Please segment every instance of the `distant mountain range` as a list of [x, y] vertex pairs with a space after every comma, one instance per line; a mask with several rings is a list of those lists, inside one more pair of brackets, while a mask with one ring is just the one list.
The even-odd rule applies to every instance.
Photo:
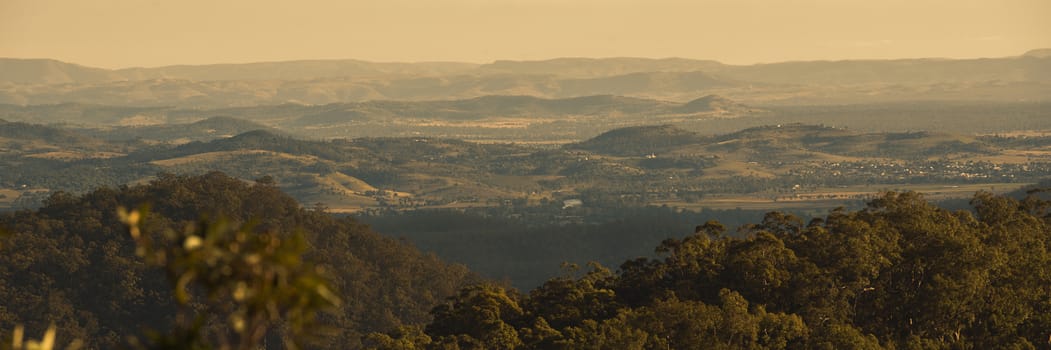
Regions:
[[1029, 57], [1042, 58], [1046, 58], [1051, 57], [1051, 48], [1044, 48], [1042, 49], [1035, 49], [1027, 52], [1022, 56]]
[[59, 84], [154, 80], [226, 81], [233, 80], [303, 80], [339, 78], [415, 76], [492, 75], [533, 75], [583, 79], [588, 78], [625, 76], [637, 73], [668, 73], [705, 72], [736, 80], [767, 83], [874, 83], [997, 80], [1048, 80], [1051, 76], [1048, 63], [1040, 60], [1051, 56], [1051, 49], [1036, 49], [1015, 57], [976, 59], [939, 59], [935, 58], [880, 60], [805, 61], [747, 65], [728, 65], [716, 61], [675, 58], [658, 59], [640, 58], [563, 58], [535, 61], [497, 61], [487, 64], [452, 62], [392, 63], [351, 60], [306, 60], [233, 64], [181, 65], [147, 68], [102, 69], [49, 59], [28, 59], [0, 58], [0, 82], [23, 84]]
[[489, 95], [526, 95], [550, 98], [561, 98], [607, 94], [686, 101], [700, 95], [718, 94], [745, 101], [786, 101], [816, 99], [862, 100], [885, 99], [994, 100], [1047, 99], [1051, 77], [1051, 58], [1046, 48], [1014, 57], [979, 59], [910, 59], [789, 62], [749, 65], [729, 65], [709, 60], [625, 58], [563, 58], [539, 61], [498, 61], [488, 64], [445, 62], [415, 63], [382, 63], [353, 60], [325, 60], [174, 66], [150, 68], [101, 69], [47, 59], [22, 59], [0, 58], [0, 103], [22, 104], [49, 104], [71, 102], [119, 105], [211, 107], [290, 103], [319, 104], [373, 100], [414, 100], [461, 99]]
[[8, 82], [21, 84], [52, 84], [93, 83], [168, 79], [200, 81], [243, 80], [296, 80], [356, 76], [401, 75], [439, 75], [463, 73], [476, 68], [476, 64], [451, 62], [447, 63], [380, 63], [355, 60], [310, 60], [232, 64], [190, 65], [180, 65], [151, 68], [127, 68], [114, 70], [90, 67], [49, 59], [26, 59], [0, 58], [0, 82]]

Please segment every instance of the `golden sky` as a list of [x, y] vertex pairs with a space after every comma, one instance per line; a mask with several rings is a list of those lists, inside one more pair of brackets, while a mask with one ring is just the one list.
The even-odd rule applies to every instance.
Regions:
[[1032, 48], [1051, 47], [1051, 0], [495, 0], [0, 0], [0, 57], [52, 58], [86, 65], [110, 68], [180, 64], [228, 63], [301, 59], [351, 58], [375, 61], [453, 61], [488, 62], [499, 59], [542, 59], [558, 57], [678, 57], [716, 60], [738, 64], [792, 60], [922, 57], [996, 57], [1018, 55]]

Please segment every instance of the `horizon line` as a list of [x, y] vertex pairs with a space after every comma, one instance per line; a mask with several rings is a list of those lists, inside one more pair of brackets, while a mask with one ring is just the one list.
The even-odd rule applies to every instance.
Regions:
[[126, 66], [114, 68], [80, 63], [70, 60], [48, 57], [24, 57], [0, 56], [0, 59], [25, 60], [47, 60], [84, 67], [114, 71], [138, 69], [153, 69], [177, 67], [189, 67], [235, 65], [269, 64], [274, 63], [317, 62], [354, 61], [365, 63], [384, 64], [466, 64], [481, 66], [495, 64], [501, 62], [544, 62], [560, 60], [603, 60], [632, 59], [651, 60], [655, 61], [668, 60], [707, 61], [730, 66], [751, 66], [788, 63], [870, 61], [931, 60], [968, 60], [999, 59], [1025, 57], [1030, 52], [1041, 50], [1051, 50], [1051, 48], [1035, 48], [1016, 55], [1002, 56], [946, 57], [908, 57], [886, 58], [800, 59], [777, 61], [766, 61], [740, 64], [734, 63], [728, 63], [715, 59], [693, 58], [677, 56], [661, 57], [631, 56], [559, 56], [541, 59], [496, 59], [487, 61], [429, 60], [371, 60], [355, 58], [310, 58], [267, 60], [233, 62], [195, 63], [181, 63], [150, 66], [142, 65]]

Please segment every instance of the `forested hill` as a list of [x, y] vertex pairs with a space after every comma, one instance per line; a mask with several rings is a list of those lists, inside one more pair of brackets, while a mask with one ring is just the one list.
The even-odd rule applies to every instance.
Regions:
[[148, 185], [116, 189], [99, 189], [79, 197], [56, 193], [42, 209], [0, 216], [0, 225], [14, 232], [4, 240], [0, 257], [0, 330], [26, 324], [29, 334], [41, 334], [49, 322], [58, 325], [61, 345], [76, 337], [87, 342], [87, 348], [113, 349], [128, 335], [141, 334], [141, 326], [164, 330], [171, 324], [174, 306], [162, 272], [144, 265], [116, 210], [150, 203], [153, 212], [142, 227], [150, 233], [194, 225], [202, 215], [212, 219], [224, 217], [236, 224], [251, 221], [255, 231], [284, 234], [302, 229], [309, 241], [306, 259], [324, 267], [345, 304], [321, 320], [334, 329], [316, 348], [439, 349], [1040, 349], [1051, 344], [1051, 204], [1038, 188], [1023, 200], [983, 192], [975, 195], [970, 210], [952, 211], [933, 206], [917, 193], [886, 193], [858, 211], [834, 210], [823, 217], [808, 219], [771, 211], [759, 222], [740, 227], [736, 235], [715, 220], [697, 226], [693, 235], [663, 241], [656, 249], [658, 257], [626, 260], [615, 273], [595, 264], [583, 272], [567, 266], [566, 273], [525, 294], [479, 280], [461, 266], [449, 265], [375, 233], [350, 218], [338, 219], [317, 210], [302, 209], [295, 201], [279, 192], [268, 177], [250, 183], [217, 173], [194, 177], [162, 175]]
[[615, 273], [599, 266], [552, 280], [524, 295], [492, 285], [480, 285], [466, 290], [433, 311], [435, 319], [423, 332], [370, 336], [371, 345], [383, 349], [404, 349], [406, 343], [429, 349], [968, 349], [1047, 349], [1051, 344], [1051, 202], [1033, 196], [1020, 200], [980, 192], [974, 198], [972, 211], [949, 211], [930, 204], [915, 193], [888, 193], [857, 211], [836, 210], [824, 217], [809, 220], [777, 212], [768, 213], [761, 222], [743, 227], [744, 238], [727, 237], [727, 228], [715, 221], [698, 226], [694, 235], [665, 241], [656, 248], [659, 258], [627, 260]]
[[0, 119], [0, 138], [39, 141], [47, 143], [69, 146], [74, 146], [97, 145], [102, 141], [95, 139], [74, 132], [58, 128], [43, 125], [18, 122], [10, 122]]
[[403, 325], [420, 325], [429, 321], [428, 310], [475, 278], [464, 266], [447, 264], [432, 255], [426, 255], [400, 241], [381, 236], [350, 218], [338, 219], [322, 212], [303, 209], [295, 200], [279, 191], [267, 178], [251, 184], [216, 172], [194, 177], [162, 175], [147, 185], [116, 189], [102, 188], [78, 197], [62, 193], [54, 194], [40, 210], [15, 212], [0, 217], [0, 226], [13, 232], [4, 242], [0, 261], [0, 329], [9, 330], [18, 324], [26, 325], [28, 334], [40, 334], [52, 322], [58, 326], [63, 344], [74, 338], [84, 340], [91, 349], [114, 349], [128, 336], [143, 334], [141, 326], [163, 331], [169, 329], [175, 309], [170, 289], [161, 270], [146, 267], [136, 255], [136, 246], [117, 216], [117, 207], [135, 208], [147, 203], [153, 211], [148, 220], [150, 230], [160, 232], [167, 228], [180, 230], [202, 218], [224, 218], [234, 224], [252, 222], [256, 232], [275, 232], [286, 235], [301, 229], [310, 242], [307, 259], [325, 267], [344, 303], [340, 309], [323, 320], [338, 331], [328, 340], [332, 349], [360, 348], [360, 338], [368, 332], [393, 330]]

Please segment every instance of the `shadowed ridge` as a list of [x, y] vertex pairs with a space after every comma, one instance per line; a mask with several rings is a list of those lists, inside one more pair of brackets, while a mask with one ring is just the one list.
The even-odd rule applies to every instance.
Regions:
[[695, 113], [719, 111], [745, 110], [749, 109], [749, 107], [718, 95], [709, 95], [695, 99], [684, 104], [677, 108], [676, 111], [683, 113]]
[[1046, 58], [1051, 58], [1051, 48], [1042, 48], [1038, 49], [1035, 49], [1028, 51], [1022, 55], [1023, 57]]
[[659, 153], [666, 150], [686, 145], [701, 143], [704, 139], [699, 134], [668, 125], [660, 125], [658, 126], [642, 126], [628, 127], [611, 130], [586, 141], [567, 145], [566, 148], [586, 150], [601, 154], [622, 155], [640, 155], [654, 153]]
[[32, 59], [0, 58], [0, 82], [8, 82], [24, 84], [55, 84], [100, 82], [122, 80], [120, 76], [112, 71], [104, 69], [84, 66], [51, 59]]

